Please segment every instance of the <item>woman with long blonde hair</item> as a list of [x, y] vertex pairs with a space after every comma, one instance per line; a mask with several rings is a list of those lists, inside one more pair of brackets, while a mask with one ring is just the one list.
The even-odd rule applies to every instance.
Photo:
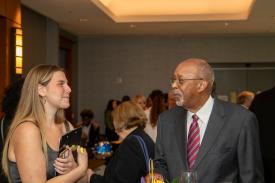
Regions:
[[[68, 84], [64, 71], [59, 67], [51, 65], [40, 65], [33, 68], [28, 74], [25, 80], [16, 113], [9, 130], [4, 147], [2, 163], [5, 174], [8, 176], [10, 182], [40, 183], [44, 182], [59, 183], [72, 183], [77, 181], [84, 177], [87, 169], [87, 152], [84, 150], [80, 151], [80, 146], [77, 150], [78, 153], [77, 164], [74, 160], [70, 149], [67, 157], [63, 159], [58, 157], [59, 140], [63, 134], [73, 129], [72, 125], [68, 122], [65, 119], [63, 110], [69, 107], [69, 99], [71, 90]], [[56, 172], [62, 175], [55, 176]]]

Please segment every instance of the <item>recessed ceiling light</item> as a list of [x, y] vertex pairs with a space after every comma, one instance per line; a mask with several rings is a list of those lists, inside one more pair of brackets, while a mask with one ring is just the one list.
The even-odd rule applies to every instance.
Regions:
[[227, 22], [224, 23], [225, 26], [229, 26], [229, 23]]
[[80, 18], [79, 21], [82, 22], [87, 22], [89, 20], [86, 18]]
[[94, 3], [103, 11], [108, 15], [116, 22], [149, 22], [172, 21], [200, 21], [235, 20], [245, 20], [247, 19], [256, 0], [173, 0], [171, 4], [171, 0], [89, 0]]

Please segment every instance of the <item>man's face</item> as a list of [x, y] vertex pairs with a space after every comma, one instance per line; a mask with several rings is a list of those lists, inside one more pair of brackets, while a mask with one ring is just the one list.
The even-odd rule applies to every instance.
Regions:
[[91, 121], [91, 118], [88, 117], [84, 117], [83, 121], [83, 125], [86, 126], [90, 125]]
[[197, 70], [195, 66], [196, 65], [189, 64], [185, 64], [183, 63], [178, 66], [175, 71], [173, 76], [171, 85], [172, 85], [174, 97], [175, 101], [178, 106], [182, 106], [186, 109], [192, 109], [193, 106], [196, 106], [196, 99], [199, 93], [198, 92], [198, 85], [202, 80], [202, 78], [198, 77], [197, 74]]
[[139, 105], [144, 111], [146, 107], [146, 102], [145, 98], [139, 98], [137, 102], [138, 106]]
[[168, 95], [168, 107], [171, 108], [176, 106], [176, 101], [174, 97], [174, 92], [169, 92]]

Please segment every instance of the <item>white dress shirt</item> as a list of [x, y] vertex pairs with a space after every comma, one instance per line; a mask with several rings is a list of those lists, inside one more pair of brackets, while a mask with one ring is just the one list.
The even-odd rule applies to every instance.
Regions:
[[[207, 126], [210, 116], [213, 107], [214, 101], [214, 99], [210, 96], [208, 100], [207, 101], [196, 114], [198, 117], [199, 118], [198, 123], [200, 131], [200, 144], [201, 144]], [[195, 114], [189, 111], [187, 113], [187, 140], [188, 138], [189, 129], [193, 120], [192, 116]]]

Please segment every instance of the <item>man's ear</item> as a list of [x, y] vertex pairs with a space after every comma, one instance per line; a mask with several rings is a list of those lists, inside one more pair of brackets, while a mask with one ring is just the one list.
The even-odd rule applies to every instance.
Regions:
[[199, 82], [198, 87], [198, 91], [201, 92], [207, 89], [209, 83], [205, 80], [201, 80], [203, 81]]
[[38, 84], [38, 94], [43, 97], [46, 95], [46, 87], [40, 84]]

